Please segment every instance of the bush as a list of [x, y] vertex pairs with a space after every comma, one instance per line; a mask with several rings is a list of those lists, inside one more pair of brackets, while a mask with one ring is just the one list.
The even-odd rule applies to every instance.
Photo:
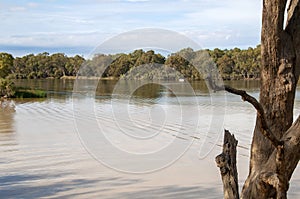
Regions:
[[47, 93], [45, 91], [39, 90], [24, 89], [22, 88], [23, 89], [18, 88], [13, 97], [18, 98], [43, 98], [47, 97]]
[[15, 93], [15, 86], [13, 82], [9, 80], [5, 79], [0, 79], [0, 97], [13, 97]]

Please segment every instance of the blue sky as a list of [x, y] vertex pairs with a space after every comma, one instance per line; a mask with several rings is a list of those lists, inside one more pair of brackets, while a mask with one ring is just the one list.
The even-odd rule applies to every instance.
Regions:
[[0, 0], [0, 51], [10, 52], [16, 56], [32, 53], [36, 53], [45, 51], [50, 52], [63, 52], [70, 55], [77, 54], [86, 55], [105, 40], [124, 32], [142, 28], [160, 28], [174, 31], [183, 34], [196, 42], [203, 48], [231, 48], [235, 47], [246, 48], [249, 46], [256, 46], [260, 41], [261, 14], [262, 0], [159, 0], [41, 0]]

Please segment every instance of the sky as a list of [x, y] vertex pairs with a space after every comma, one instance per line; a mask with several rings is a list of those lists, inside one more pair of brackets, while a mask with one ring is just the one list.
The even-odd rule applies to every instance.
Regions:
[[68, 55], [73, 55], [77, 54], [86, 56], [102, 43], [120, 34], [138, 29], [151, 28], [170, 30], [182, 34], [197, 43], [202, 48], [207, 48], [212, 49], [217, 47], [222, 49], [238, 47], [241, 48], [255, 47], [260, 41], [262, 0], [13, 0], [0, 0], [0, 52], [7, 52], [11, 53], [15, 56], [21, 56], [32, 53], [48, 52], [52, 53], [57, 52], [62, 52]]

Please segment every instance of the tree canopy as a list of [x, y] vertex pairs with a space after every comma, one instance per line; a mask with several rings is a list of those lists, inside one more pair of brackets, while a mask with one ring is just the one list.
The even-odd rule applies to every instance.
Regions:
[[166, 57], [152, 50], [146, 51], [140, 49], [128, 54], [125, 53], [112, 55], [97, 54], [90, 59], [85, 59], [81, 56], [77, 55], [72, 57], [69, 57], [62, 53], [50, 54], [46, 52], [37, 54], [31, 54], [14, 58], [11, 54], [5, 53], [0, 53], [0, 77], [7, 77], [11, 79], [29, 79], [52, 78], [61, 78], [67, 76], [76, 76], [83, 63], [85, 71], [80, 71], [80, 75], [91, 76], [98, 76], [100, 73], [103, 78], [108, 77], [118, 78], [125, 75], [134, 68], [147, 64], [158, 64], [165, 65], [172, 68], [181, 74], [181, 76], [192, 80], [203, 79], [203, 74], [199, 73], [192, 63], [203, 61], [203, 52], [209, 54], [212, 60], [216, 65], [222, 77], [227, 80], [238, 79], [244, 79], [259, 78], [260, 59], [260, 44], [255, 48], [250, 48], [243, 50], [238, 48], [222, 50], [218, 48], [211, 50], [203, 50], [195, 51], [190, 48], [183, 49]]

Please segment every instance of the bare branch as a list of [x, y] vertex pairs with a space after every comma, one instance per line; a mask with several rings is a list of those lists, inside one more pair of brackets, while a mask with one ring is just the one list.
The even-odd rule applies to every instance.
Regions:
[[235, 89], [228, 86], [224, 86], [224, 89], [228, 92], [229, 92], [233, 94], [240, 95], [243, 100], [248, 102], [254, 106], [258, 113], [258, 115], [261, 120], [261, 122], [263, 130], [262, 132], [264, 136], [270, 140], [272, 144], [276, 147], [283, 145], [283, 143], [278, 140], [271, 131], [268, 126], [264, 110], [261, 104], [252, 96], [248, 94], [247, 93], [246, 91], [242, 90]]
[[[220, 87], [216, 85], [212, 85], [212, 87], [215, 91], [219, 91], [224, 90], [230, 93], [235, 94], [241, 96], [242, 100], [245, 101], [249, 102], [250, 104], [254, 106], [254, 107], [257, 111], [259, 117], [261, 121], [261, 125], [263, 130], [262, 133], [266, 138], [270, 140], [273, 146], [277, 148], [278, 146], [282, 146], [283, 144], [283, 142], [277, 139], [271, 131], [267, 123], [267, 122], [264, 110], [261, 104], [252, 96], [248, 94], [247, 93], [246, 91], [233, 88], [229, 86], [225, 85], [224, 87]], [[209, 82], [210, 84], [214, 84], [210, 81]]]

